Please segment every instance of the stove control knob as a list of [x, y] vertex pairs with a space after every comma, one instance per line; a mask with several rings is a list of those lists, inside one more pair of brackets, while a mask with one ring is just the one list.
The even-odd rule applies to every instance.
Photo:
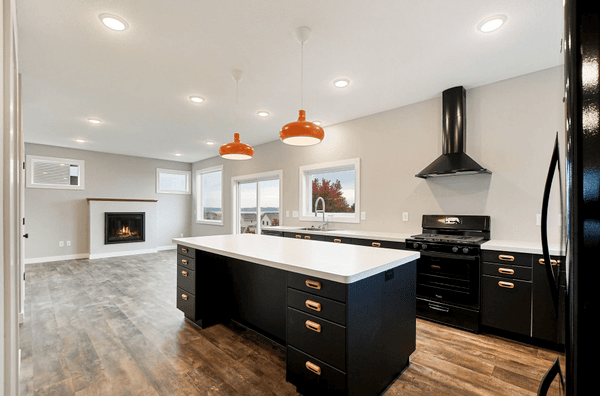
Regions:
[[418, 249], [419, 247], [419, 243], [415, 243], [417, 242], [413, 243], [413, 247], [414, 249]]
[[427, 245], [426, 244], [422, 244], [422, 250], [427, 250]]
[[462, 249], [462, 251], [464, 254], [468, 254], [469, 253], [469, 249], [465, 247], [465, 248]]
[[452, 252], [457, 253], [459, 250], [459, 248], [457, 247], [453, 247], [452, 250]]

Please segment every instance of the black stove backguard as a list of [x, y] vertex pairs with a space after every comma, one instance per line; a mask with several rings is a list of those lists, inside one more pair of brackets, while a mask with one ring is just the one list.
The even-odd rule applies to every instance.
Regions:
[[105, 244], [127, 243], [136, 242], [145, 242], [145, 213], [143, 212], [134, 213], [130, 212], [105, 212]]

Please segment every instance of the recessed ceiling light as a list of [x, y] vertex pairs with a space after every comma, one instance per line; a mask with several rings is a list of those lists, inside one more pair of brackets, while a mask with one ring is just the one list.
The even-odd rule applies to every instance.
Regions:
[[183, 155], [184, 154], [178, 153], [174, 153], [174, 155], [179, 157]]
[[321, 121], [317, 120], [313, 121], [313, 123], [317, 125], [321, 125], [323, 123]]
[[128, 25], [126, 21], [119, 17], [111, 14], [104, 13], [99, 15], [100, 19], [105, 26], [113, 30], [118, 31], [122, 31], [127, 29]]
[[488, 18], [483, 21], [478, 25], [478, 29], [482, 32], [487, 33], [494, 31], [498, 29], [506, 22], [507, 18], [505, 15], [499, 15]]
[[98, 119], [92, 118], [88, 118], [87, 121], [93, 124], [98, 124], [102, 123], [102, 121]]
[[263, 117], [265, 117], [269, 116], [270, 113], [266, 111], [259, 111], [257, 112], [258, 116]]
[[215, 145], [215, 142], [210, 140], [207, 140], [205, 143], [205, 144], [210, 146]]
[[340, 78], [333, 81], [333, 85], [338, 88], [344, 88], [348, 86], [350, 82], [350, 80], [346, 78]]
[[192, 102], [197, 103], [201, 103], [205, 100], [201, 97], [197, 96], [190, 96], [189, 98]]
[[80, 143], [84, 143], [87, 141], [84, 139], [75, 139], [76, 142]]

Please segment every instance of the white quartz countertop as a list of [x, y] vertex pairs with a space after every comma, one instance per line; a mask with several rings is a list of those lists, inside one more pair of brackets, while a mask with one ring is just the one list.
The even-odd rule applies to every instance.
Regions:
[[[375, 249], [365, 246], [345, 244], [337, 244], [320, 241], [296, 239], [262, 235], [244, 234], [240, 235], [227, 235], [181, 238], [174, 238], [173, 243], [263, 265], [343, 283], [352, 283], [419, 258], [421, 253], [394, 249]], [[197, 267], [203, 264], [196, 262]]]
[[372, 239], [386, 241], [401, 242], [405, 242], [405, 240], [413, 235], [420, 234], [422, 231], [416, 231], [412, 233], [394, 233], [374, 231], [364, 231], [342, 230], [335, 230], [335, 229], [327, 231], [315, 230], [305, 230], [300, 227], [278, 226], [264, 226], [263, 229], [265, 230], [287, 232], [295, 232], [309, 234], [343, 236], [362, 239]]
[[[493, 250], [522, 253], [537, 254], [542, 255], [542, 247], [541, 242], [527, 242], [512, 240], [500, 240], [492, 239], [482, 244], [481, 249], [484, 250]], [[565, 248], [555, 244], [549, 245], [549, 255], [564, 256], [565, 254]]]

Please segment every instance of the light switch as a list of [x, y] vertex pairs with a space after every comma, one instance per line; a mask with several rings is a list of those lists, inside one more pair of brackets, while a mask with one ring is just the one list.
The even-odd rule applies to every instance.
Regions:
[[293, 211], [293, 213], [292, 213], [294, 218], [298, 218], [299, 216], [299, 212], [297, 211]]
[[541, 226], [541, 214], [536, 214], [536, 224], [537, 226]]
[[286, 213], [286, 217], [289, 217], [290, 216], [290, 212], [288, 211], [284, 212]]
[[402, 220], [406, 222], [407, 221], [409, 220], [409, 213], [407, 212], [403, 212], [402, 215]]
[[361, 220], [366, 220], [366, 212], [361, 212]]
[[64, 245], [64, 241], [59, 241], [59, 247], [63, 247]]

